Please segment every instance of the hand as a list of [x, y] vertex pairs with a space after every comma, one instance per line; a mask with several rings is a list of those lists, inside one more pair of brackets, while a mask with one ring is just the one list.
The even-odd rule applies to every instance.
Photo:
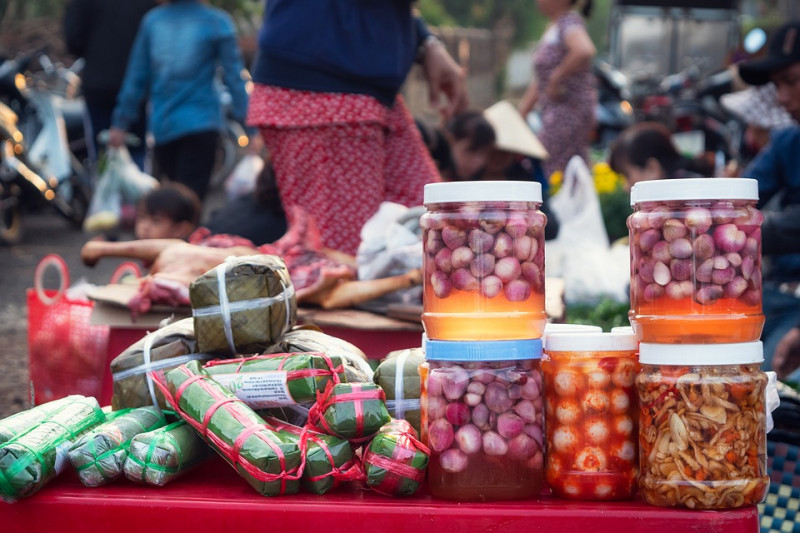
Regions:
[[[468, 106], [468, 98], [466, 90], [465, 72], [449, 54], [441, 43], [435, 43], [426, 47], [423, 65], [428, 84], [430, 105], [439, 110], [445, 121]], [[447, 99], [445, 104], [439, 103], [443, 92]]]
[[800, 366], [800, 326], [791, 329], [786, 333], [776, 346], [772, 361], [772, 369], [776, 372], [779, 379], [785, 379], [789, 374]]
[[109, 131], [108, 146], [118, 148], [124, 146], [125, 142], [126, 135], [126, 131], [124, 129], [113, 127], [111, 127]]

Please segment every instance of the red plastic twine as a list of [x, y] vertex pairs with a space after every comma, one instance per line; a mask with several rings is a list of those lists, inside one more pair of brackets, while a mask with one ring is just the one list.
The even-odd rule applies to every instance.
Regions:
[[376, 467], [386, 470], [387, 472], [380, 484], [372, 487], [376, 491], [389, 495], [393, 495], [404, 478], [421, 483], [424, 478], [424, 471], [417, 469], [409, 464], [418, 450], [430, 456], [429, 449], [407, 430], [403, 430], [398, 435], [392, 456], [388, 457], [374, 452], [368, 449], [365, 454], [363, 459], [366, 471], [366, 464], [370, 464]]
[[[172, 408], [206, 440], [218, 448], [222, 454], [232, 462], [234, 466], [240, 466], [252, 477], [263, 482], [281, 481], [280, 495], [285, 493], [287, 481], [299, 480], [305, 465], [305, 454], [301, 454], [301, 462], [299, 466], [287, 472], [285, 456], [280, 448], [263, 430], [273, 431], [271, 427], [265, 424], [255, 424], [244, 416], [237, 408], [239, 404], [245, 405], [240, 399], [226, 395], [208, 382], [209, 377], [191, 372], [184, 364], [178, 368], [189, 378], [179, 386], [174, 395], [170, 391], [165, 379], [163, 372], [150, 372], [151, 377]], [[263, 471], [239, 453], [246, 439], [254, 435], [268, 445], [275, 453], [280, 463], [280, 473], [274, 474]], [[182, 395], [188, 386], [195, 383], [200, 386], [215, 402], [205, 413], [201, 422], [194, 419], [181, 409], [179, 403]], [[244, 430], [237, 437], [232, 446], [207, 429], [212, 417], [220, 408], [224, 408], [231, 416], [244, 426]]]
[[[363, 390], [364, 383], [351, 383], [352, 392], [337, 394], [333, 394], [334, 384], [330, 382], [323, 393], [317, 393], [317, 402], [309, 409], [308, 424], [311, 429], [337, 436], [347, 438], [337, 433], [330, 428], [323, 415], [326, 410], [335, 403], [353, 402], [356, 421], [356, 438], [347, 440], [357, 443], [371, 439], [372, 435], [363, 436], [364, 424], [363, 400], [378, 400], [385, 401], [385, 392], [379, 387]], [[317, 427], [317, 421], [322, 427]]]
[[320, 352], [294, 352], [282, 354], [266, 354], [253, 356], [244, 358], [213, 360], [205, 364], [203, 368], [225, 364], [239, 363], [234, 373], [240, 373], [245, 363], [255, 360], [282, 358], [279, 366], [275, 371], [281, 371], [287, 360], [293, 356], [303, 353], [321, 357], [325, 361], [328, 368], [324, 369], [311, 368], [286, 371], [287, 380], [292, 380], [310, 377], [326, 376], [330, 375], [334, 384], [340, 383], [340, 379], [339, 375], [344, 373], [344, 369], [343, 365], [335, 366], [330, 358], [327, 354]]

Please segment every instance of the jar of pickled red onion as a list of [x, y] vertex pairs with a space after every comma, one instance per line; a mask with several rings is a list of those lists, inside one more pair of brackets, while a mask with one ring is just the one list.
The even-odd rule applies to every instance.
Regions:
[[636, 488], [637, 464], [637, 412], [638, 407], [634, 382], [638, 366], [636, 356], [637, 343], [634, 335], [619, 333], [563, 333], [548, 335], [542, 366], [545, 384], [546, 430], [547, 453], [544, 477], [554, 494], [566, 498], [588, 500], [618, 500], [632, 498]]
[[533, 182], [501, 181], [430, 183], [424, 188], [424, 202], [428, 212], [421, 217], [424, 254], [423, 266], [424, 284], [422, 322], [429, 339], [461, 341], [506, 340], [540, 338], [546, 321], [544, 302], [544, 229], [547, 217], [539, 210], [542, 200], [540, 184]]
[[763, 356], [762, 343], [758, 341], [747, 343], [700, 345], [680, 344], [670, 345], [641, 343], [640, 348], [641, 372], [637, 378], [640, 413], [639, 439], [640, 451], [639, 493], [650, 504], [668, 507], [685, 507], [695, 509], [727, 509], [756, 504], [765, 499], [769, 484], [766, 441], [766, 399], [767, 375], [759, 369]]
[[422, 380], [421, 405], [422, 437], [432, 451], [427, 472], [430, 493], [437, 497], [465, 501], [515, 500], [535, 497], [541, 492], [544, 457], [544, 425], [542, 377], [540, 369], [541, 340], [533, 339], [489, 342], [425, 341], [426, 361], [420, 368]]
[[690, 179], [649, 181], [636, 183], [631, 190], [631, 204], [635, 211], [628, 219], [631, 261], [631, 302], [630, 321], [640, 341], [651, 343], [734, 343], [758, 340], [764, 323], [762, 312], [761, 225], [764, 216], [756, 209], [758, 189], [756, 180], [739, 178], [698, 178]]

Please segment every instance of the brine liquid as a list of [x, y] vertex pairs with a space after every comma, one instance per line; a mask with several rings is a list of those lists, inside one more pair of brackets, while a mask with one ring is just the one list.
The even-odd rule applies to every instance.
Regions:
[[476, 292], [454, 290], [447, 298], [439, 298], [434, 295], [429, 283], [425, 285], [424, 295], [425, 311], [421, 317], [428, 338], [440, 340], [512, 340], [541, 338], [546, 321], [543, 293], [532, 293], [528, 299], [522, 302], [510, 302], [502, 294], [492, 298], [483, 298]]
[[431, 494], [441, 498], [468, 501], [495, 501], [534, 498], [540, 493], [542, 482], [541, 470], [532, 469], [526, 465], [524, 461], [513, 461], [506, 456], [492, 457], [480, 454], [470, 455], [470, 461], [466, 469], [457, 473], [450, 473], [441, 468], [437, 453], [432, 455], [428, 468], [428, 481]]
[[639, 302], [630, 313], [630, 321], [639, 341], [650, 343], [675, 343], [692, 344], [735, 343], [757, 341], [760, 337], [764, 322], [761, 305], [748, 305], [736, 299], [723, 298], [710, 305], [700, 305], [690, 298], [677, 300], [664, 296], [650, 302]]

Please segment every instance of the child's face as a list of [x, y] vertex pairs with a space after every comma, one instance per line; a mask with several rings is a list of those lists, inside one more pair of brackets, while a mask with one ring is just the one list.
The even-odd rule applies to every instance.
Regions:
[[187, 238], [189, 233], [186, 228], [190, 225], [186, 222], [175, 222], [167, 216], [163, 214], [148, 213], [138, 210], [135, 225], [135, 235], [137, 239], [157, 239], [174, 238], [183, 239]]
[[492, 148], [489, 146], [475, 150], [470, 148], [471, 140], [467, 139], [455, 141], [452, 145], [451, 150], [457, 176], [457, 180], [471, 179], [479, 172], [483, 169], [487, 162]]

